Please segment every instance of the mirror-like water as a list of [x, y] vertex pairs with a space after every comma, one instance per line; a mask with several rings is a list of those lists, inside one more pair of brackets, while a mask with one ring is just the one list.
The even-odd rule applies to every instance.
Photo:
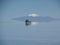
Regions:
[[0, 24], [2, 24], [2, 30], [1, 34], [2, 42], [7, 45], [38, 45], [36, 44], [41, 45], [39, 44], [44, 45], [49, 45], [47, 44], [51, 45], [50, 44], [52, 45], [55, 44], [53, 45], [57, 44], [55, 45], [60, 44], [59, 41], [60, 43], [60, 35], [59, 37], [60, 33], [60, 22], [58, 21], [57, 21], [46, 23], [42, 22], [44, 23], [36, 22], [32, 22], [31, 25], [27, 26], [26, 26], [24, 22], [14, 21], [10, 20], [12, 21], [8, 21], [1, 23]]
[[[0, 12], [1, 10], [0, 21], [0, 45], [60, 45], [60, 18], [59, 20], [60, 16], [60, 1], [58, 0], [2, 0], [0, 1], [1, 5]], [[27, 20], [29, 21], [26, 21]]]

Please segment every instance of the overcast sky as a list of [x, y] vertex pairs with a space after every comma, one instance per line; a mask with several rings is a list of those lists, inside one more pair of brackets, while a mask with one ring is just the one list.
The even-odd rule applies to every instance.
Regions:
[[25, 24], [18, 22], [20, 21], [15, 21], [10, 19], [23, 16], [26, 16], [30, 14], [31, 13], [36, 13], [40, 15], [41, 16], [49, 16], [57, 18], [60, 18], [60, 1], [58, 0], [4, 0], [2, 1], [1, 2], [1, 7], [3, 8], [0, 8], [1, 9], [2, 17], [1, 15], [2, 20], [1, 18], [2, 23], [1, 22], [0, 24], [2, 24], [2, 28], [3, 28], [2, 31], [2, 39], [18, 39], [31, 40], [53, 40], [54, 41], [59, 40], [60, 42], [60, 23], [58, 20], [57, 22], [55, 21], [56, 22], [44, 23], [40, 23], [39, 25], [35, 26], [31, 26], [27, 27], [23, 25]]

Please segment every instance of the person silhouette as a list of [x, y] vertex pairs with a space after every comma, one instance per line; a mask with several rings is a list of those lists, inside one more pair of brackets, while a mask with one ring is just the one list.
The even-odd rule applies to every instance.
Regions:
[[27, 26], [31, 24], [31, 20], [30, 22], [27, 18], [27, 20], [25, 20], [25, 25]]

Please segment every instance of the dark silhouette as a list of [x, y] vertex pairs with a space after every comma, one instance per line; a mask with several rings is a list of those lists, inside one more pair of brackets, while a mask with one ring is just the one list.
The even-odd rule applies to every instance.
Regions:
[[31, 24], [31, 21], [27, 20], [25, 20], [25, 25], [27, 26]]

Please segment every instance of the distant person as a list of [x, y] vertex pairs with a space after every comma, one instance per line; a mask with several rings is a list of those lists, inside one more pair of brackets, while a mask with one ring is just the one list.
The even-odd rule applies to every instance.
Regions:
[[31, 21], [27, 20], [25, 20], [25, 25], [27, 26], [31, 24]]

